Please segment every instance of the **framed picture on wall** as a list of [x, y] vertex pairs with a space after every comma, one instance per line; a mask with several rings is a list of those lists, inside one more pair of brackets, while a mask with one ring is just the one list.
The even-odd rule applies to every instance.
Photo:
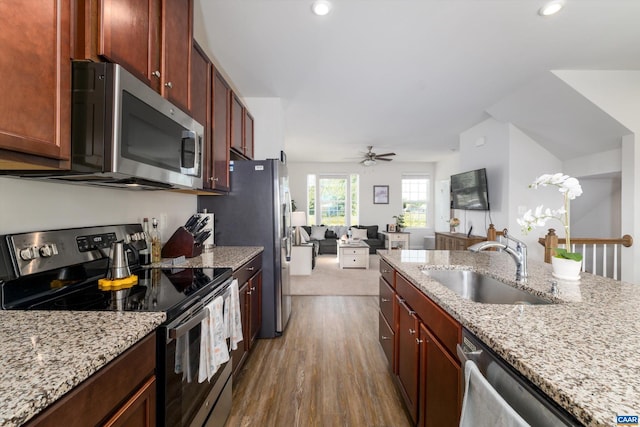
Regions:
[[389, 204], [389, 185], [373, 185], [373, 200], [374, 204]]
[[396, 232], [396, 224], [387, 224], [387, 232]]

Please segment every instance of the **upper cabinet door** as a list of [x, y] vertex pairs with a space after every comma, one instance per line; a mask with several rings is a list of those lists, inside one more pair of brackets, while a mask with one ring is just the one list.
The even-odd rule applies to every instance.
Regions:
[[[100, 4], [99, 10], [100, 12], [98, 42], [98, 54], [110, 61], [121, 65], [157, 91], [160, 92], [161, 77], [162, 72], [160, 66], [160, 0], [99, 0]], [[90, 51], [85, 50], [85, 56], [90, 56]], [[85, 24], [90, 28], [90, 22]]]
[[250, 159], [253, 159], [254, 155], [254, 120], [250, 113], [245, 109], [244, 120], [244, 155]]
[[213, 130], [212, 134], [213, 160], [213, 176], [210, 177], [212, 189], [227, 191], [229, 190], [229, 160], [230, 138], [230, 107], [231, 89], [223, 77], [216, 70], [213, 80]]
[[163, 71], [161, 92], [163, 96], [182, 109], [189, 112], [189, 85], [191, 49], [193, 36], [193, 0], [163, 0], [162, 15], [163, 30], [162, 35], [162, 67]]
[[232, 94], [231, 107], [231, 148], [235, 149], [240, 153], [244, 154], [243, 139], [243, 108], [242, 104], [239, 99], [235, 94]]
[[[0, 169], [24, 169], [26, 164], [34, 164], [49, 167], [68, 167], [70, 144], [71, 71], [70, 66], [70, 0], [42, 1], [38, 0], [16, 1], [0, 1], [0, 14], [2, 25], [0, 32], [0, 94]], [[17, 153], [27, 153], [35, 157], [24, 156]]]

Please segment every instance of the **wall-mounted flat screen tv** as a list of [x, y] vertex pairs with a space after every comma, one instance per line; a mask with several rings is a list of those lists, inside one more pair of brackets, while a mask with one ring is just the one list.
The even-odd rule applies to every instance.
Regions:
[[489, 201], [487, 180], [486, 173], [486, 168], [470, 171], [451, 176], [450, 182], [451, 196], [451, 209], [474, 210], [489, 210]]

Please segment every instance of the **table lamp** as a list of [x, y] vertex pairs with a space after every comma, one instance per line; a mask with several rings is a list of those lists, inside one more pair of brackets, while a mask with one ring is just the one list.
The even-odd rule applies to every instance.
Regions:
[[294, 241], [294, 245], [299, 246], [301, 243], [301, 238], [300, 227], [306, 225], [306, 213], [303, 211], [295, 211], [291, 213], [291, 220], [292, 226], [296, 227]]

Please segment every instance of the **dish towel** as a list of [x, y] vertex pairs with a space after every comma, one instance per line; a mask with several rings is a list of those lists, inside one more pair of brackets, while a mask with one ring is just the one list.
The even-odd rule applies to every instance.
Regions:
[[192, 379], [189, 345], [189, 338], [187, 334], [181, 336], [176, 339], [176, 348], [174, 364], [174, 371], [176, 374], [183, 373], [182, 381], [186, 381], [190, 383]]
[[213, 376], [221, 365], [230, 360], [225, 334], [224, 316], [223, 312], [224, 308], [224, 299], [221, 297], [217, 297], [205, 307], [207, 314], [201, 323], [200, 363], [199, 368], [198, 380], [201, 384], [205, 379], [209, 381]]
[[230, 346], [232, 350], [237, 350], [239, 342], [243, 341], [242, 323], [239, 294], [239, 287], [237, 279], [234, 279], [230, 287], [230, 294], [225, 303], [225, 320], [227, 335], [230, 340]]
[[506, 427], [525, 427], [529, 425], [495, 390], [482, 374], [475, 363], [469, 360], [465, 364], [465, 392], [463, 400], [460, 427], [493, 427], [497, 426]]

